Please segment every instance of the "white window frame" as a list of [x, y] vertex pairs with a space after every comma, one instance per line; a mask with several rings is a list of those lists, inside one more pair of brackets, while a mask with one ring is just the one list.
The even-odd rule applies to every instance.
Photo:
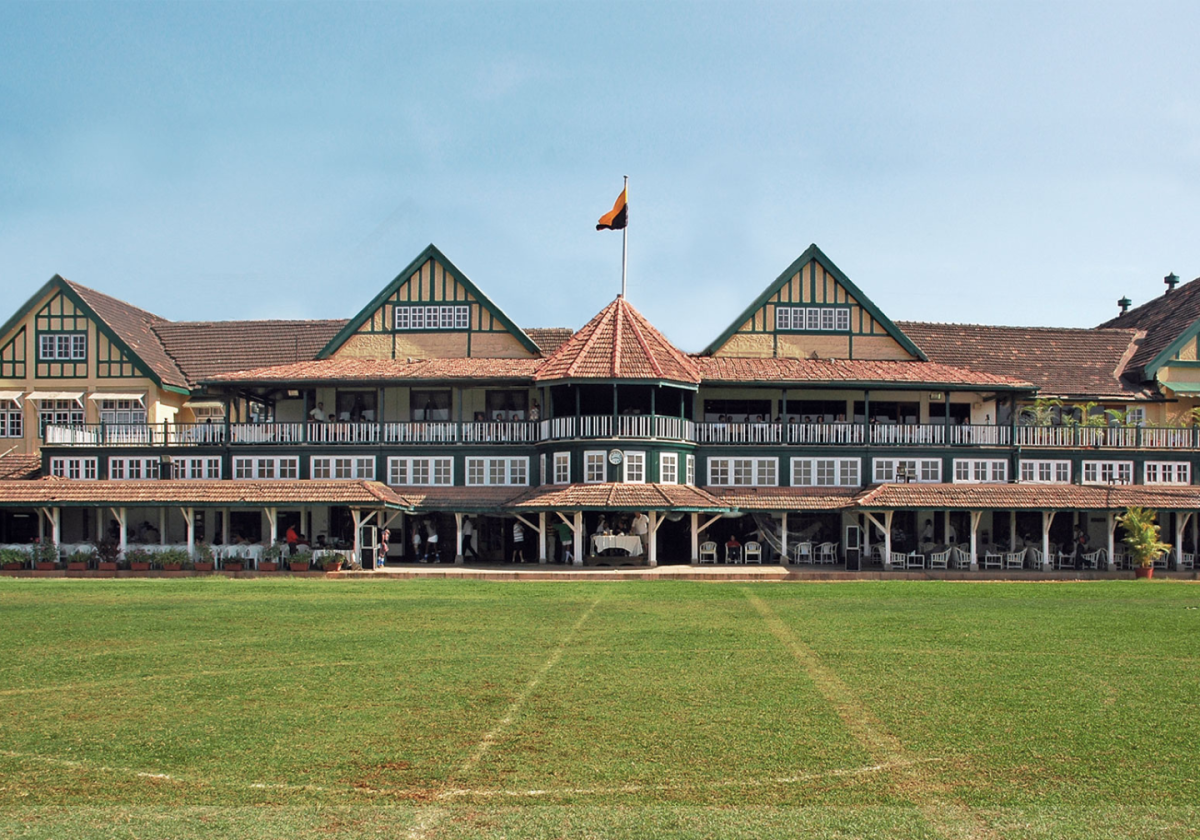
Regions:
[[713, 486], [778, 486], [778, 457], [759, 458], [721, 457], [708, 459], [708, 485]]
[[391, 486], [453, 486], [453, 457], [429, 456], [419, 456], [417, 457], [389, 457], [387, 461], [387, 483]]
[[589, 450], [584, 452], [584, 484], [604, 483], [607, 481], [607, 453], [602, 450]]
[[160, 476], [160, 458], [156, 456], [150, 457], [141, 457], [113, 456], [108, 458], [108, 479], [117, 481], [130, 480], [157, 480]]
[[233, 479], [238, 480], [294, 480], [299, 478], [299, 456], [234, 456], [233, 461]]
[[73, 426], [82, 426], [85, 421], [85, 415], [84, 408], [74, 400], [45, 400], [40, 402], [38, 413], [40, 434], [44, 435], [46, 425]]
[[1101, 460], [1082, 461], [1082, 484], [1107, 484], [1111, 483], [1124, 484], [1133, 484], [1133, 461]]
[[555, 452], [553, 456], [553, 483], [557, 485], [571, 484], [571, 460], [569, 452]]
[[964, 459], [956, 458], [953, 462], [953, 483], [988, 484], [1000, 484], [1008, 482], [1008, 461], [1003, 459]]
[[791, 458], [791, 486], [811, 486], [815, 487], [828, 486], [855, 487], [861, 486], [861, 460], [857, 458]]
[[406, 304], [393, 306], [393, 331], [464, 331], [470, 328], [470, 305], [410, 305]]
[[104, 399], [99, 401], [99, 410], [100, 422], [106, 424], [135, 425], [145, 425], [147, 421], [147, 410], [141, 399]]
[[97, 458], [93, 457], [84, 458], [74, 457], [52, 457], [50, 461], [50, 474], [56, 477], [77, 480], [97, 480]]
[[182, 457], [176, 456], [172, 462], [172, 478], [183, 480], [197, 480], [222, 479], [222, 459], [218, 457], [203, 456], [195, 457]]
[[646, 483], [646, 453], [642, 451], [625, 451], [622, 469], [622, 483], [641, 484]]
[[659, 473], [659, 483], [666, 484], [679, 484], [679, 475], [678, 464], [679, 458], [678, 453], [669, 453], [665, 452], [660, 454]]
[[23, 410], [15, 400], [0, 401], [0, 438], [24, 438]]
[[528, 486], [528, 457], [467, 457], [466, 462], [466, 486]]
[[312, 456], [310, 463], [310, 475], [315, 480], [375, 480], [375, 458], [371, 456]]
[[71, 361], [87, 361], [87, 332], [54, 332], [54, 333], [40, 333], [38, 360], [46, 362]]
[[695, 486], [696, 464], [696, 456], [693, 454], [687, 454], [686, 459], [686, 470], [685, 483], [690, 486]]
[[851, 308], [847, 306], [817, 306], [809, 307], [776, 305], [775, 310], [775, 329], [779, 331], [798, 332], [849, 332], [851, 328]]
[[1067, 484], [1071, 483], [1072, 465], [1070, 460], [1022, 459], [1020, 463], [1020, 479], [1021, 483], [1046, 484]]
[[1144, 484], [1181, 485], [1191, 485], [1191, 462], [1175, 461], [1146, 461], [1144, 465]]
[[874, 458], [872, 467], [873, 483], [899, 483], [897, 477], [900, 467], [902, 466], [911, 474], [911, 483], [941, 483], [941, 472], [942, 464], [941, 459], [899, 458]]

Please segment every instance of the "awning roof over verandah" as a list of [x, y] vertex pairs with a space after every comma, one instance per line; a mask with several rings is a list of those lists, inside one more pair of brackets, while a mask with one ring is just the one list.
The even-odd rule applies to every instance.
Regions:
[[153, 507], [167, 505], [198, 507], [252, 507], [325, 504], [367, 508], [381, 508], [409, 511], [413, 504], [382, 483], [372, 481], [296, 480], [252, 481], [210, 480], [149, 480], [139, 481], [46, 479], [0, 481], [0, 507], [52, 506], [57, 507], [91, 507], [100, 506]]
[[1163, 510], [1194, 510], [1200, 507], [1200, 486], [1113, 486], [1014, 484], [883, 484], [869, 487], [857, 494], [851, 506], [863, 510], [936, 509], [941, 510], [1073, 510], [1086, 511], [1123, 510], [1128, 507], [1137, 506]]

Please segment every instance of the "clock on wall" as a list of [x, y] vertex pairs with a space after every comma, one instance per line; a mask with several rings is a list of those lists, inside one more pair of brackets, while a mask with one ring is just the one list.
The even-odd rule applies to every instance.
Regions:
[[618, 465], [622, 463], [623, 459], [623, 452], [619, 449], [613, 448], [608, 454], [608, 461], [614, 465]]

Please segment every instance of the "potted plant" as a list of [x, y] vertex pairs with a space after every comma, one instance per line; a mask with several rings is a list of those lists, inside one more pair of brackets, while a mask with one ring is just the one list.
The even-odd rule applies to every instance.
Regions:
[[173, 547], [159, 553], [158, 560], [164, 571], [174, 572], [178, 572], [192, 567], [192, 562], [185, 548]]
[[214, 570], [215, 566], [215, 555], [211, 546], [207, 543], [203, 543], [196, 544], [195, 551], [194, 567], [196, 571], [205, 572], [210, 572]]
[[273, 572], [278, 571], [283, 552], [283, 547], [281, 543], [275, 542], [264, 550], [262, 558], [259, 564], [259, 570], [265, 572]]
[[14, 571], [23, 569], [30, 558], [28, 553], [20, 549], [14, 548], [4, 548], [0, 550], [0, 568], [6, 571]]
[[106, 539], [97, 544], [95, 554], [97, 562], [97, 569], [100, 571], [110, 571], [115, 572], [118, 567], [118, 561], [120, 554], [120, 549], [119, 544], [115, 541], [110, 539]]
[[1125, 512], [1117, 517], [1117, 524], [1126, 532], [1123, 541], [1128, 549], [1130, 557], [1135, 566], [1135, 577], [1140, 578], [1151, 578], [1153, 574], [1153, 562], [1172, 548], [1159, 540], [1160, 526], [1155, 523], [1156, 511], [1140, 507], [1129, 507]]
[[341, 570], [344, 562], [344, 558], [341, 554], [331, 553], [322, 558], [322, 566], [325, 572], [336, 572]]
[[57, 569], [59, 561], [59, 551], [57, 545], [49, 541], [39, 541], [34, 544], [33, 553], [33, 561], [35, 570], [46, 571]]
[[67, 571], [85, 571], [88, 567], [91, 557], [90, 553], [82, 551], [76, 551], [66, 557]]
[[289, 558], [289, 567], [292, 572], [304, 572], [309, 571], [313, 556], [312, 551], [298, 551]]
[[136, 548], [128, 548], [125, 553], [125, 559], [130, 569], [134, 571], [149, 571], [154, 561], [154, 554], [143, 548], [134, 547]]

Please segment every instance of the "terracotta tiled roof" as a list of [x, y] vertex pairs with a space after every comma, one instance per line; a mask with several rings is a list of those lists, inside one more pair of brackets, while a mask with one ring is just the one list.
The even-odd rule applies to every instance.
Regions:
[[408, 502], [383, 484], [370, 481], [247, 481], [213, 480], [97, 481], [46, 478], [38, 481], [0, 481], [0, 505], [79, 504], [110, 503], [130, 506], [176, 504], [248, 506], [305, 503], [320, 503], [345, 505], [409, 507]]
[[394, 489], [400, 494], [419, 512], [437, 511], [460, 512], [500, 511], [510, 500], [528, 491], [526, 487], [398, 487]]
[[869, 487], [856, 498], [855, 505], [862, 508], [897, 509], [925, 508], [936, 509], [1078, 510], [1122, 510], [1129, 506], [1142, 506], [1157, 509], [1195, 509], [1200, 506], [1200, 487], [1107, 486], [1009, 484], [887, 484]]
[[464, 358], [406, 360], [343, 358], [331, 358], [215, 375], [203, 381], [219, 383], [362, 382], [484, 380], [517, 380], [532, 382], [534, 371], [543, 360], [534, 358], [520, 359]]
[[705, 487], [707, 491], [726, 507], [746, 511], [829, 511], [853, 507], [855, 496], [860, 492], [858, 488], [796, 487], [721, 488]]
[[41, 468], [41, 459], [39, 455], [33, 454], [28, 455], [22, 454], [7, 454], [0, 457], [0, 481], [24, 480], [35, 479], [40, 476]]
[[1020, 378], [993, 373], [976, 371], [934, 362], [820, 359], [713, 357], [695, 357], [704, 384], [769, 383], [835, 383], [844, 384], [905, 383], [931, 387], [973, 387], [1032, 388], [1031, 384]]
[[540, 382], [579, 379], [669, 381], [696, 385], [700, 380], [694, 360], [677, 349], [622, 297], [618, 297], [554, 352], [538, 371], [535, 378]]
[[1128, 359], [1137, 348], [1137, 331], [1132, 329], [1090, 329], [1040, 328], [900, 322], [901, 328], [933, 361], [977, 371], [1022, 378], [1036, 385], [1042, 397], [1144, 399], [1156, 396], [1137, 382], [1123, 378]]
[[305, 321], [264, 320], [260, 321], [192, 322], [158, 322], [153, 328], [165, 349], [192, 385], [216, 374], [311, 360], [345, 324], [345, 320], [311, 320]]
[[524, 332], [538, 345], [542, 352], [543, 356], [550, 356], [564, 343], [570, 339], [574, 332], [569, 328], [550, 327], [552, 328], [524, 328]]
[[532, 490], [509, 504], [510, 508], [516, 510], [588, 510], [599, 509], [662, 510], [723, 511], [728, 508], [706, 491], [696, 487], [674, 484], [635, 484], [605, 483], [600, 484], [544, 485]]
[[65, 283], [116, 333], [159, 378], [166, 385], [185, 387], [189, 384], [185, 375], [166, 351], [154, 329], [158, 325], [168, 323], [164, 319], [119, 300], [68, 280], [63, 279]]
[[1130, 372], [1142, 376], [1142, 369], [1164, 350], [1182, 333], [1200, 318], [1200, 279], [1196, 279], [1100, 325], [1100, 328], [1132, 328], [1145, 332], [1145, 337], [1129, 362]]

